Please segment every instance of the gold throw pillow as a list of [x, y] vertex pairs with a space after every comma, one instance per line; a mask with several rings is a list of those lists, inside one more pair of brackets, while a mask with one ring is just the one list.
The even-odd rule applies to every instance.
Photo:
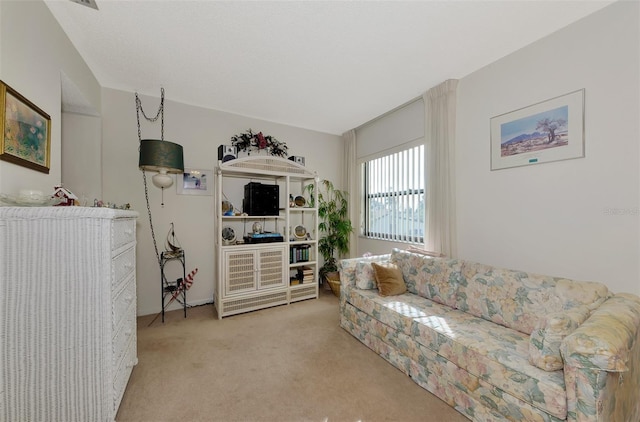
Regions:
[[401, 270], [394, 264], [389, 263], [384, 265], [376, 263], [372, 263], [380, 296], [390, 296], [403, 294], [407, 291], [405, 282], [404, 281]]

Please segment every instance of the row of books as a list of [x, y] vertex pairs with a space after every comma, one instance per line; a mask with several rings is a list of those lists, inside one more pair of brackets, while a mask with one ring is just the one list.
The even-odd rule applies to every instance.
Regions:
[[310, 260], [310, 255], [311, 245], [306, 244], [304, 245], [296, 245], [290, 247], [290, 263], [306, 262]]

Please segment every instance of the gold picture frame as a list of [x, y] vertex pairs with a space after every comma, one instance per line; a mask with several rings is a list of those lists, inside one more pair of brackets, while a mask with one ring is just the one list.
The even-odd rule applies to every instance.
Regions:
[[48, 174], [50, 169], [51, 127], [51, 119], [49, 115], [4, 82], [0, 81], [0, 160], [9, 162]]

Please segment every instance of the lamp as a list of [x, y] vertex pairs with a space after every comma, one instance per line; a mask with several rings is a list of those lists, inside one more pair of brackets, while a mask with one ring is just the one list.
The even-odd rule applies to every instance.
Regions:
[[[139, 145], [139, 169], [143, 171], [143, 177], [145, 189], [145, 196], [148, 202], [146, 175], [146, 170], [157, 172], [152, 178], [153, 184], [157, 187], [162, 189], [162, 206], [164, 206], [164, 189], [173, 185], [173, 178], [168, 174], [175, 173], [180, 173], [184, 171], [183, 152], [182, 146], [178, 144], [164, 140], [164, 88], [161, 88], [161, 102], [157, 113], [155, 117], [151, 118], [145, 114], [139, 97], [137, 93], [135, 94]], [[141, 136], [140, 112], [148, 122], [155, 122], [161, 116], [161, 140], [147, 139], [143, 140]]]
[[158, 173], [152, 177], [152, 181], [155, 186], [162, 189], [170, 187], [173, 183], [173, 179], [169, 174], [178, 174], [184, 172], [183, 150], [182, 146], [172, 142], [161, 140], [146, 139], [140, 141], [139, 162], [139, 168], [144, 171], [153, 171]]

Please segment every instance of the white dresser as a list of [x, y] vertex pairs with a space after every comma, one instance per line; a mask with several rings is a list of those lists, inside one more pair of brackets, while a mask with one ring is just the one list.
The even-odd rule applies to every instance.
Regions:
[[0, 421], [113, 421], [133, 367], [137, 363], [136, 344], [136, 312], [135, 253], [137, 212], [85, 207], [0, 207]]

